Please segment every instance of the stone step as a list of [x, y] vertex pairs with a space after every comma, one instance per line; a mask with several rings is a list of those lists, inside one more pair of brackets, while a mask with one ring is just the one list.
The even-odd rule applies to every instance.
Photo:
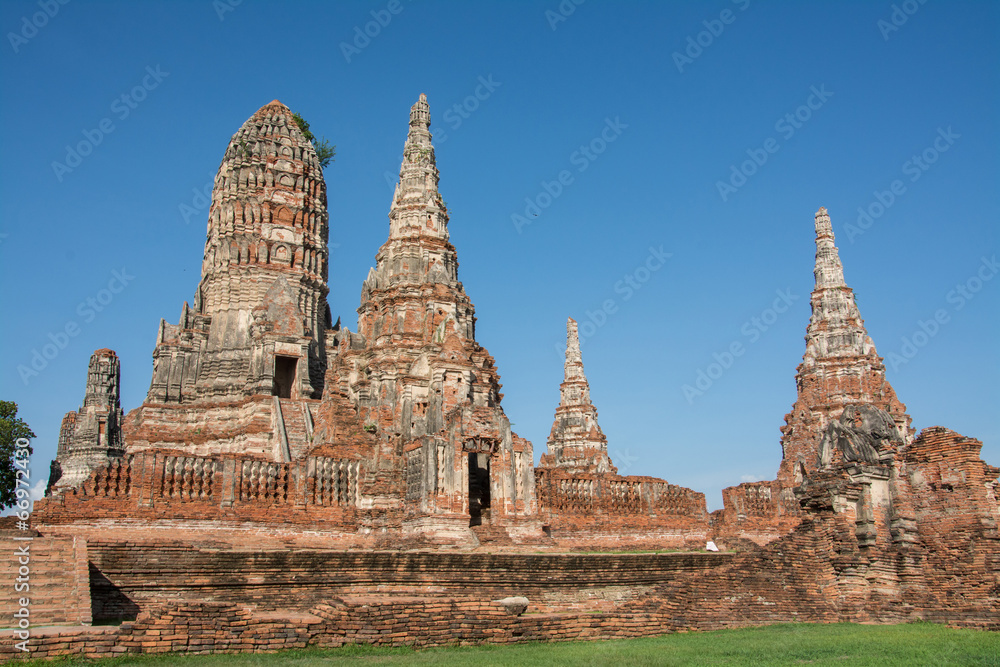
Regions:
[[288, 399], [280, 399], [280, 405], [292, 461], [304, 457], [313, 446], [312, 433], [312, 419], [307, 402]]
[[472, 526], [471, 529], [481, 544], [486, 544], [488, 543], [496, 545], [513, 543], [505, 528], [483, 524], [482, 525]]

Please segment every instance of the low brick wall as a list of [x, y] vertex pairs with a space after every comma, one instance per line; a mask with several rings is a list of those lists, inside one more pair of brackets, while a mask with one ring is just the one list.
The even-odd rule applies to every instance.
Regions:
[[602, 550], [676, 548], [683, 549], [702, 548], [710, 537], [710, 522], [704, 494], [648, 476], [624, 476], [607, 473], [575, 473], [555, 468], [539, 467], [535, 471], [540, 517], [546, 524], [549, 535], [562, 547]]
[[439, 597], [493, 599], [523, 594], [531, 599], [536, 610], [570, 609], [583, 605], [596, 610], [634, 598], [650, 588], [692, 572], [706, 573], [729, 561], [731, 554], [694, 553], [617, 555], [513, 554], [417, 552], [332, 551], [309, 549], [240, 550], [199, 548], [184, 544], [90, 542], [95, 620], [133, 617], [138, 611], [155, 608], [165, 601], [196, 600], [253, 604], [262, 609], [306, 611], [334, 596], [357, 595], [379, 596], [418, 595], [425, 598]]
[[165, 517], [177, 521], [250, 522], [262, 525], [296, 526], [303, 529], [356, 532], [359, 522], [356, 505], [359, 492], [360, 463], [354, 460], [313, 457], [290, 463], [276, 463], [238, 455], [219, 455], [212, 457], [185, 456], [183, 452], [151, 450], [138, 452], [122, 459], [112, 459], [95, 469], [79, 489], [69, 489], [56, 496], [41, 499], [35, 503], [32, 519], [37, 526], [55, 526], [124, 519], [154, 522]]
[[428, 647], [434, 646], [624, 638], [661, 634], [671, 630], [655, 615], [640, 613], [580, 613], [558, 614], [530, 613], [513, 617], [494, 601], [404, 598], [388, 603], [374, 604], [363, 599], [348, 598], [317, 606], [308, 613], [273, 615], [244, 606], [221, 603], [181, 603], [162, 610], [157, 616], [143, 615], [138, 621], [113, 628], [38, 628], [25, 646], [27, 653], [15, 649], [8, 632], [0, 632], [0, 661], [66, 656], [107, 657], [123, 654], [261, 652], [310, 647], [335, 647], [351, 644]]
[[90, 624], [91, 612], [87, 542], [80, 537], [40, 537], [32, 531], [0, 530], [0, 577], [4, 590], [0, 598], [0, 628], [16, 626], [21, 618], [14, 615], [22, 609], [21, 599], [29, 600], [25, 606], [30, 624]]
[[748, 541], [761, 546], [790, 533], [792, 529], [802, 521], [805, 516], [794, 497], [791, 489], [783, 489], [779, 481], [754, 481], [722, 489], [724, 509], [712, 512], [713, 536], [718, 545], [733, 548]]

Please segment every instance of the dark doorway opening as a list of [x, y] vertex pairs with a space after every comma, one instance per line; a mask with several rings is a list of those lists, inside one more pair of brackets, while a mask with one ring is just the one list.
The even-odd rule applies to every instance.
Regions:
[[468, 453], [469, 475], [469, 497], [470, 527], [489, 523], [490, 507], [490, 472], [489, 453]]
[[297, 358], [291, 357], [275, 356], [275, 365], [273, 391], [273, 395], [288, 399], [292, 398], [292, 390], [296, 376]]

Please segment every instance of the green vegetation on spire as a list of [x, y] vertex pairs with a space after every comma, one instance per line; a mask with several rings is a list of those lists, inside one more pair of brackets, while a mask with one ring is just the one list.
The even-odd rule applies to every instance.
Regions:
[[293, 117], [296, 123], [307, 140], [312, 143], [319, 159], [321, 168], [325, 169], [334, 158], [336, 151], [336, 146], [330, 144], [326, 138], [318, 138], [309, 130], [310, 124], [299, 114], [293, 111]]

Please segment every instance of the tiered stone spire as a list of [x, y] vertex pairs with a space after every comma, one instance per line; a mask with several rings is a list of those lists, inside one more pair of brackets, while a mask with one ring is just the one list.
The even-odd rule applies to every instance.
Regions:
[[399, 182], [396, 186], [390, 213], [390, 238], [403, 238], [423, 235], [448, 240], [447, 224], [449, 219], [443, 200], [438, 190], [439, 176], [430, 129], [430, 113], [426, 95], [421, 94], [419, 100], [411, 107], [408, 136], [404, 146]]
[[[464, 340], [475, 338], [474, 308], [458, 280], [458, 264], [456, 250], [449, 242], [447, 210], [438, 189], [439, 176], [429, 129], [431, 112], [424, 94], [410, 109], [409, 131], [404, 147], [399, 182], [396, 186], [389, 215], [390, 222], [389, 237], [376, 256], [376, 267], [370, 271], [363, 285], [359, 315], [359, 332], [377, 346], [392, 344], [402, 337], [417, 337], [422, 340], [440, 343], [451, 333]], [[391, 291], [394, 297], [387, 301], [385, 296]]]
[[95, 466], [106, 461], [110, 458], [123, 456], [124, 452], [121, 430], [124, 416], [120, 403], [120, 362], [115, 352], [108, 349], [101, 349], [94, 352], [90, 360], [84, 400], [80, 410], [66, 413], [61, 426], [57, 450], [57, 460], [53, 462], [53, 468], [49, 483], [50, 487], [60, 488], [77, 486], [88, 477]]
[[288, 107], [275, 100], [258, 110], [232, 137], [215, 180], [201, 280], [195, 300], [195, 312], [212, 316], [215, 330], [245, 330], [249, 311], [262, 303], [264, 296], [278, 278], [283, 276], [298, 294], [298, 307], [306, 319], [305, 327], [317, 340], [325, 323], [328, 269], [326, 191], [319, 160], [310, 141], [302, 134]]
[[510, 524], [536, 512], [531, 444], [511, 433], [509, 421], [502, 409], [499, 376], [493, 358], [475, 339], [475, 310], [458, 277], [458, 259], [448, 235], [448, 212], [438, 190], [439, 174], [431, 141], [429, 105], [423, 94], [411, 108], [399, 179], [390, 208], [388, 238], [376, 254], [376, 264], [362, 285], [357, 336], [350, 337], [350, 350], [341, 350], [334, 364], [363, 421], [381, 436], [387, 469], [398, 464], [389, 462], [395, 452], [405, 452], [407, 508], [416, 531], [427, 525], [448, 525], [467, 533], [470, 523]]
[[796, 374], [798, 396], [782, 430], [783, 457], [778, 476], [784, 487], [792, 487], [817, 468], [820, 441], [828, 423], [838, 419], [847, 405], [868, 405], [888, 412], [901, 432], [911, 437], [910, 419], [885, 377], [885, 366], [864, 326], [851, 289], [845, 283], [843, 269], [827, 210], [821, 207], [815, 215], [816, 246], [815, 287], [811, 296], [812, 315], [806, 333], [806, 351]]
[[[201, 278], [192, 309], [185, 302], [178, 325], [162, 323], [154, 357], [154, 372], [147, 403], [188, 403], [194, 401], [240, 400], [251, 396], [273, 394], [276, 375], [287, 375], [291, 362], [290, 398], [319, 398], [325, 369], [325, 330], [330, 327], [328, 303], [328, 220], [325, 183], [315, 149], [301, 131], [291, 111], [277, 99], [257, 110], [230, 140], [215, 180]], [[278, 369], [277, 355], [291, 361]]]
[[607, 451], [607, 440], [597, 421], [597, 411], [591, 401], [589, 383], [585, 375], [580, 348], [577, 322], [570, 317], [567, 322], [567, 343], [564, 370], [564, 380], [560, 387], [560, 403], [555, 412], [555, 418], [547, 443], [548, 453], [542, 456], [541, 465], [547, 467], [558, 467], [572, 472], [617, 473], [617, 469], [612, 464]]

